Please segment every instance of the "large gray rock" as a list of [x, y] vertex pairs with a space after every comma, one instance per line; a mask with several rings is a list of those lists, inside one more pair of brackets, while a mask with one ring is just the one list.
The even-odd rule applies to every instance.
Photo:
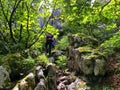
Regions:
[[105, 70], [106, 62], [106, 61], [103, 55], [97, 50], [92, 49], [88, 47], [75, 48], [75, 49], [71, 46], [70, 45], [67, 49], [67, 60], [68, 58], [67, 63], [68, 67], [70, 71], [76, 71], [74, 72], [84, 73], [86, 75], [90, 75], [94, 74], [95, 76], [104, 75], [105, 75], [106, 69]]
[[35, 88], [34, 90], [47, 90], [47, 87], [45, 77], [41, 66], [37, 66], [36, 68], [37, 78], [38, 79], [38, 83]]
[[45, 77], [41, 66], [37, 66], [36, 69], [36, 71], [38, 82], [40, 79]]
[[47, 90], [47, 88], [46, 84], [45, 79], [41, 78], [39, 82], [35, 88], [34, 90]]
[[9, 72], [2, 66], [0, 66], [0, 90], [9, 89], [11, 85], [10, 86], [10, 81]]

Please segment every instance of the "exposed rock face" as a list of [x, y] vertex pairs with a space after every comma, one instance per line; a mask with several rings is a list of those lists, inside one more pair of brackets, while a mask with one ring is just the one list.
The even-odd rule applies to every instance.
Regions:
[[10, 81], [9, 72], [2, 66], [0, 66], [0, 90], [7, 89], [11, 88], [10, 87]]
[[40, 79], [45, 77], [41, 66], [37, 66], [36, 69], [36, 71], [38, 82]]
[[11, 90], [34, 90], [35, 84], [35, 77], [33, 73], [28, 74], [25, 78], [24, 78], [18, 82], [14, 88]]
[[81, 66], [80, 57], [81, 57], [80, 53], [77, 49], [73, 49], [71, 46], [67, 48], [68, 53], [67, 51], [68, 61], [68, 63], [67, 64], [70, 70], [73, 71], [81, 71], [78, 69], [81, 69], [77, 67]]
[[[86, 75], [90, 75], [94, 74], [96, 76], [100, 75], [104, 75], [106, 71], [105, 67], [106, 63], [106, 61], [104, 55], [97, 49], [91, 47], [92, 44], [92, 47], [94, 43], [95, 45], [96, 40], [93, 38], [88, 37], [84, 37], [76, 35], [70, 35], [68, 36], [70, 45], [67, 49], [67, 57], [68, 59], [67, 63], [69, 70], [83, 73]], [[85, 46], [85, 45], [89, 45], [90, 46]]]
[[91, 51], [89, 52], [85, 52], [78, 50], [80, 49], [75, 49], [71, 47], [68, 47], [68, 48], [67, 52], [68, 51], [67, 55], [68, 57], [68, 61], [67, 63], [68, 67], [71, 71], [82, 72], [86, 75], [94, 74], [96, 76], [100, 75], [104, 75], [106, 71], [105, 67], [106, 63], [106, 62], [102, 55], [94, 55], [96, 54]]
[[37, 76], [38, 82], [38, 83], [34, 90], [47, 90], [47, 87], [44, 74], [41, 66], [40, 66], [36, 67]]
[[45, 79], [41, 78], [39, 82], [35, 88], [34, 90], [47, 90], [47, 88], [45, 84]]

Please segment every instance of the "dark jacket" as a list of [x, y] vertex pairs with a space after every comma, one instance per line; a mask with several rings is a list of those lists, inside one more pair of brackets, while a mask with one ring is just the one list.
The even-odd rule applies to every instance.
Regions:
[[53, 40], [53, 35], [49, 33], [46, 35], [46, 41], [48, 42], [52, 42]]

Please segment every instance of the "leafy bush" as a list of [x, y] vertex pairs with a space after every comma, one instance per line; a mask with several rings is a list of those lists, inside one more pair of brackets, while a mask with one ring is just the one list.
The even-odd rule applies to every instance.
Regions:
[[64, 55], [62, 55], [57, 58], [59, 59], [55, 61], [56, 64], [59, 68], [64, 69], [66, 66], [67, 61], [67, 57]]
[[26, 75], [29, 71], [30, 70], [34, 67], [35, 63], [34, 59], [29, 56], [28, 58], [24, 58], [23, 55], [22, 57], [20, 53], [17, 53], [13, 54], [7, 54], [4, 58], [3, 56], [2, 61], [6, 61], [3, 63], [5, 67], [9, 67], [10, 71], [10, 74], [11, 80], [15, 81], [13, 80], [17, 79], [19, 79], [23, 76], [20, 75]]
[[55, 49], [62, 50], [66, 50], [67, 46], [69, 45], [68, 38], [67, 36], [63, 36], [58, 42], [56, 45]]
[[37, 61], [40, 62], [44, 62], [46, 64], [50, 63], [49, 62], [49, 60], [45, 54], [41, 54], [43, 55], [39, 55], [37, 58]]
[[109, 55], [114, 53], [114, 51], [117, 47], [118, 50], [120, 46], [120, 32], [117, 32], [115, 35], [108, 40], [107, 40], [103, 43], [102, 43], [100, 47], [104, 49], [104, 51], [106, 51]]
[[23, 66], [23, 68], [21, 69], [25, 70], [25, 71], [30, 69], [33, 68], [34, 64], [35, 66], [35, 60], [33, 58], [29, 57], [28, 58], [24, 60], [21, 62]]
[[4, 63], [5, 61], [1, 58], [4, 58], [4, 55], [0, 55], [0, 65]]

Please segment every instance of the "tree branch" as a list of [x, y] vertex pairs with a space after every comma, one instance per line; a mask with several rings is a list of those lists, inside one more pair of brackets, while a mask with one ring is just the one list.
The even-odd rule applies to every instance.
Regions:
[[29, 47], [28, 46], [28, 43], [30, 35], [29, 28], [29, 9], [27, 3], [24, 5], [26, 5], [27, 11], [27, 36], [25, 48]]
[[112, 0], [109, 0], [106, 4], [102, 6], [100, 11], [99, 13], [101, 16], [101, 14], [103, 10], [111, 1]]
[[[29, 45], [28, 48], [29, 48], [35, 44], [39, 39], [41, 35], [45, 32], [48, 24], [51, 18], [52, 14], [52, 12], [48, 19], [45, 25], [44, 24], [44, 28], [41, 28], [40, 32], [41, 31], [39, 35], [37, 37], [34, 42]], [[56, 3], [53, 8], [54, 11], [55, 9]], [[46, 0], [44, 0], [44, 1], [45, 1]]]
[[22, 0], [19, 0], [17, 3], [17, 0], [16, 1], [14, 5], [13, 9], [10, 16], [8, 24], [9, 26], [11, 39], [12, 39], [15, 44], [16, 42], [16, 41], [13, 34], [12, 27], [12, 19], [16, 10], [17, 9], [19, 5]]
[[8, 22], [8, 19], [6, 14], [5, 13], [3, 5], [1, 0], [0, 1], [0, 5], [4, 16], [6, 21]]

